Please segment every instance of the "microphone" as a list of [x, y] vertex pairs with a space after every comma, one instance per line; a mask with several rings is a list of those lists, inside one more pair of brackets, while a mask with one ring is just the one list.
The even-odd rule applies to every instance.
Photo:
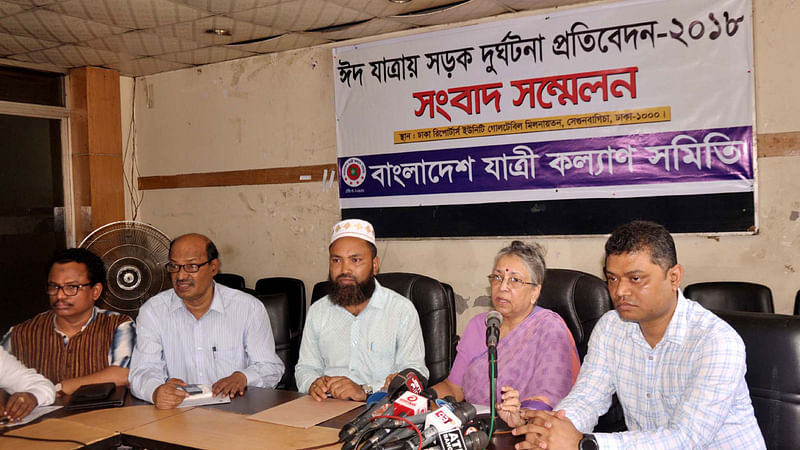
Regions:
[[[394, 429], [387, 434], [383, 434], [377, 433], [366, 440], [366, 444], [361, 449], [366, 450], [374, 445], [405, 439], [409, 438], [415, 434], [412, 428], [404, 421], [395, 419], [380, 419], [387, 422], [380, 423], [380, 427], [387, 430]], [[447, 396], [453, 400], [450, 403], [437, 399], [438, 395], [431, 387], [423, 391], [420, 395], [425, 396], [430, 399], [436, 400], [436, 405], [440, 407], [446, 407], [451, 410], [454, 408], [455, 400], [452, 396]], [[429, 414], [427, 413], [405, 417], [406, 421], [413, 423], [415, 425], [421, 425], [425, 423]]]
[[[426, 447], [431, 444], [436, 442], [440, 433], [454, 429], [459, 430], [462, 424], [472, 420], [476, 415], [476, 410], [474, 406], [466, 402], [462, 402], [455, 405], [452, 411], [445, 407], [440, 408], [429, 414], [426, 420], [426, 427], [422, 433], [422, 440], [421, 447]], [[417, 436], [413, 436], [410, 440], [396, 441], [386, 445], [380, 445], [375, 447], [376, 450], [416, 450], [420, 444]]]
[[339, 441], [344, 442], [351, 439], [363, 428], [368, 424], [375, 413], [385, 411], [385, 407], [387, 407], [406, 391], [411, 391], [417, 393], [422, 391], [423, 385], [427, 383], [427, 379], [415, 370], [410, 368], [402, 371], [391, 381], [387, 389], [388, 395], [367, 408], [353, 420], [347, 424], [343, 426], [339, 434]]
[[488, 348], [496, 348], [500, 333], [500, 327], [503, 321], [503, 316], [495, 310], [488, 312], [485, 318], [486, 330], [486, 343]]
[[489, 443], [488, 435], [483, 431], [478, 431], [464, 435], [458, 430], [452, 430], [439, 434], [439, 444], [427, 448], [427, 450], [478, 450], [486, 448]]
[[[409, 391], [400, 396], [392, 405], [393, 415], [400, 417], [410, 417], [422, 416], [422, 423], [426, 420], [428, 409], [428, 399], [419, 394], [415, 394]], [[365, 443], [360, 450], [367, 450], [384, 438], [392, 434], [393, 430], [388, 427], [393, 422], [402, 422], [392, 419], [384, 418], [375, 421], [363, 430], [363, 433], [355, 439], [360, 439], [368, 433], [375, 431], [371, 437], [365, 441]], [[350, 442], [345, 444], [349, 446]], [[406, 425], [404, 422], [402, 426]]]
[[368, 408], [380, 401], [384, 398], [389, 394], [385, 391], [377, 391], [369, 396], [366, 400], [366, 407]]

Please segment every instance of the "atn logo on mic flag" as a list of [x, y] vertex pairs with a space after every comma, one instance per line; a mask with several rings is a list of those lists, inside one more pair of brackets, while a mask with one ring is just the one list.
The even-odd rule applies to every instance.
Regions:
[[440, 447], [444, 450], [466, 450], [466, 443], [460, 429], [456, 429], [445, 432], [439, 433], [439, 437]]

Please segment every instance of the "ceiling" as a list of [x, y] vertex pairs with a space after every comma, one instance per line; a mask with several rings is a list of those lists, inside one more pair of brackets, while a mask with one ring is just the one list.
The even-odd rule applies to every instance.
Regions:
[[[234, 59], [421, 27], [459, 22], [507, 13], [585, 2], [580, 0], [413, 0], [400, 4], [386, 0], [0, 0], [0, 59], [61, 69], [89, 66], [100, 66], [115, 69], [125, 76], [141, 76]], [[207, 32], [214, 29], [225, 30], [222, 35]]]

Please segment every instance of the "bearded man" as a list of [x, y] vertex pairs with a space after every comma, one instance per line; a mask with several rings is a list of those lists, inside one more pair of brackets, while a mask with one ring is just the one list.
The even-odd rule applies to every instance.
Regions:
[[298, 363], [295, 370], [299, 392], [307, 392], [318, 402], [329, 397], [362, 401], [376, 388], [382, 386], [387, 376], [407, 368], [412, 368], [427, 377], [424, 346], [418, 315], [411, 301], [397, 293], [380, 285], [375, 278], [380, 263], [375, 242], [375, 233], [371, 224], [363, 220], [351, 219], [339, 222], [334, 226], [329, 248], [329, 294], [310, 306], [303, 334]]

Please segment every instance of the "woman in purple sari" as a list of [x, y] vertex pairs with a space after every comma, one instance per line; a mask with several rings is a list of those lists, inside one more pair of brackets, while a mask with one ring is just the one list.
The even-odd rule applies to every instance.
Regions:
[[[513, 427], [518, 417], [519, 408], [551, 410], [570, 390], [577, 376], [580, 362], [572, 335], [561, 317], [553, 311], [536, 306], [545, 272], [543, 250], [540, 245], [513, 241], [510, 246], [503, 248], [495, 258], [494, 268], [489, 277], [492, 305], [503, 317], [498, 344], [497, 398], [505, 401], [498, 412]], [[458, 400], [486, 406], [490, 401], [487, 349], [485, 342], [485, 317], [487, 313], [476, 315], [468, 324], [457, 348], [457, 355], [448, 379], [433, 386], [440, 398], [450, 394]]]

